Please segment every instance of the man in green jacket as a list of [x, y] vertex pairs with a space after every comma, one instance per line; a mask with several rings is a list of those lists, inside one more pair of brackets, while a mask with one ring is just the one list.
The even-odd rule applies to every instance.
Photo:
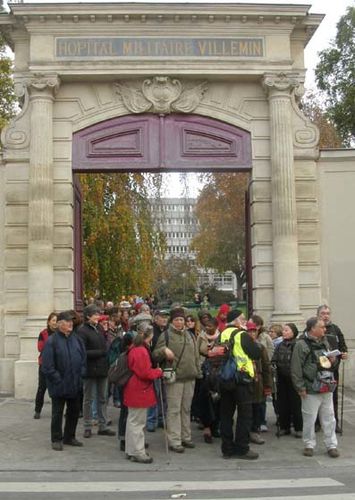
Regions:
[[333, 373], [336, 362], [336, 357], [328, 357], [324, 354], [330, 351], [329, 344], [325, 337], [325, 326], [324, 321], [316, 317], [311, 317], [306, 324], [306, 331], [302, 339], [296, 342], [291, 361], [291, 373], [293, 384], [302, 401], [303, 433], [303, 439], [305, 447], [303, 452], [304, 456], [311, 457], [316, 444], [315, 423], [318, 412], [323, 432], [325, 437], [324, 441], [327, 449], [328, 455], [336, 459], [339, 455], [335, 430], [336, 425], [332, 395], [335, 386]]

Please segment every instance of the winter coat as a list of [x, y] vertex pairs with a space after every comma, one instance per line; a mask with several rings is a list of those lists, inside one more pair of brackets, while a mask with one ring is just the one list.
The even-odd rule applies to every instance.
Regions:
[[332, 350], [337, 349], [341, 352], [347, 352], [348, 350], [345, 340], [344, 336], [340, 329], [337, 325], [333, 323], [328, 323], [330, 324], [326, 325], [326, 330], [325, 334], [328, 341]]
[[157, 401], [153, 384], [153, 380], [162, 377], [162, 370], [159, 368], [152, 368], [152, 364], [149, 349], [143, 345], [138, 347], [133, 346], [129, 348], [128, 355], [128, 367], [133, 373], [124, 389], [124, 405], [128, 407], [137, 408], [147, 408], [156, 405]]
[[272, 340], [268, 333], [264, 331], [261, 331], [258, 336], [257, 341], [266, 348], [269, 359], [270, 360], [271, 360], [273, 355], [274, 349], [274, 345]]
[[41, 365], [42, 363], [42, 354], [46, 343], [49, 337], [49, 336], [53, 334], [53, 331], [48, 328], [46, 328], [40, 332], [39, 337], [38, 335], [37, 348], [39, 353], [38, 360], [38, 364]]
[[[296, 341], [291, 360], [291, 373], [292, 381], [296, 391], [299, 392], [303, 390], [310, 394], [316, 394], [317, 392], [313, 390], [312, 385], [316, 379], [318, 370], [317, 364], [312, 355], [310, 347], [307, 342], [311, 343], [314, 354], [316, 358], [323, 354], [324, 351], [329, 351], [330, 347], [326, 338], [317, 341], [306, 333], [305, 333], [303, 337]], [[328, 371], [334, 370], [333, 368]]]
[[83, 341], [86, 350], [87, 358], [87, 369], [86, 378], [107, 377], [109, 365], [107, 357], [107, 347], [105, 338], [102, 333], [100, 333], [99, 329], [87, 322], [79, 326], [78, 334]]
[[274, 354], [272, 358], [272, 363], [276, 366], [278, 375], [281, 376], [291, 378], [291, 360], [294, 347], [295, 347], [296, 342], [295, 338], [290, 340], [283, 340], [279, 343], [275, 349]]
[[253, 403], [259, 403], [265, 401], [264, 388], [272, 389], [272, 380], [271, 365], [267, 351], [266, 347], [259, 343], [259, 347], [261, 348], [261, 356], [259, 360], [254, 361], [255, 371], [254, 385], [253, 394]]
[[82, 387], [82, 378], [85, 374], [86, 368], [86, 355], [84, 346], [81, 340], [77, 335], [72, 333], [67, 337], [59, 331], [57, 331], [49, 337], [43, 350], [42, 365], [42, 370], [45, 376], [50, 397], [54, 397], [72, 399], [77, 397]]
[[[182, 330], [175, 329], [172, 324], [170, 324], [167, 331], [168, 341], [168, 346], [165, 339], [165, 334], [160, 335], [155, 348], [152, 354], [153, 360], [159, 362], [164, 367], [171, 367], [176, 370], [176, 381], [183, 381], [194, 380], [202, 377], [200, 362], [199, 350], [197, 345], [196, 338], [191, 335], [186, 329]], [[172, 362], [168, 362], [165, 358], [165, 354], [164, 351], [167, 346], [173, 352], [176, 358]], [[185, 348], [183, 347], [185, 342]], [[179, 362], [180, 355], [181, 357]]]

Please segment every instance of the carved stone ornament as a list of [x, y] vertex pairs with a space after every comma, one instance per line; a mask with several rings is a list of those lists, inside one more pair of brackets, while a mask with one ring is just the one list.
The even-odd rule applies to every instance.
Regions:
[[60, 80], [58, 76], [54, 75], [35, 74], [31, 77], [26, 79], [25, 83], [30, 91], [32, 90], [39, 91], [50, 91], [55, 95], [59, 88], [60, 84]]
[[133, 81], [131, 85], [129, 82], [117, 83], [115, 85], [117, 94], [120, 96], [124, 104], [129, 111], [133, 113], [139, 113], [150, 112], [165, 115], [176, 111], [184, 113], [190, 113], [199, 105], [208, 86], [206, 81], [199, 84], [193, 87], [189, 87], [177, 79], [173, 79], [166, 76], [160, 76], [144, 80], [142, 84], [137, 88], [137, 84]]
[[276, 91], [287, 92], [292, 93], [290, 92], [297, 91], [298, 87], [302, 87], [299, 79], [293, 74], [278, 73], [280, 74], [264, 74], [263, 85], [264, 89], [268, 92]]

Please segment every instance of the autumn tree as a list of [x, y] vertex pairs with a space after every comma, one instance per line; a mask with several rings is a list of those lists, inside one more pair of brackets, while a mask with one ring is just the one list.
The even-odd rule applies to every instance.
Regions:
[[196, 216], [199, 222], [199, 230], [192, 242], [191, 248], [196, 252], [197, 262], [201, 267], [213, 269], [221, 273], [231, 271], [237, 276], [238, 290], [238, 296], [242, 298], [242, 290], [246, 280], [245, 253], [245, 209], [244, 204], [245, 192], [247, 188], [248, 174], [231, 173], [216, 174], [212, 173], [208, 175], [207, 181], [198, 198], [196, 206]]
[[319, 142], [319, 148], [340, 148], [344, 146], [343, 141], [338, 132], [336, 127], [327, 113], [320, 96], [312, 92], [307, 92], [302, 100], [301, 105], [302, 110], [307, 117], [318, 127], [320, 135]]
[[143, 295], [151, 292], [155, 273], [155, 266], [159, 263], [165, 250], [163, 235], [154, 230], [149, 203], [149, 196], [152, 192], [147, 176], [140, 174], [86, 174], [80, 176], [83, 198], [83, 244], [84, 289], [86, 296], [99, 295], [103, 298], [116, 300], [123, 294], [138, 293]]
[[16, 97], [14, 93], [14, 87], [13, 80], [11, 76], [12, 72], [12, 62], [6, 52], [6, 45], [5, 40], [0, 36], [0, 132], [12, 116], [14, 116], [16, 108]]
[[174, 256], [160, 262], [156, 267], [154, 285], [153, 289], [159, 301], [166, 302], [170, 299], [175, 302], [180, 302], [191, 301], [194, 293], [197, 288], [199, 275], [197, 267], [193, 259]]
[[337, 33], [335, 39], [330, 48], [321, 51], [319, 55], [320, 59], [315, 71], [317, 84], [320, 90], [324, 92], [326, 103], [326, 115], [334, 123], [339, 134], [346, 145], [350, 145], [355, 137], [355, 24], [355, 6], [350, 6], [347, 10], [346, 14], [341, 17], [337, 25]]

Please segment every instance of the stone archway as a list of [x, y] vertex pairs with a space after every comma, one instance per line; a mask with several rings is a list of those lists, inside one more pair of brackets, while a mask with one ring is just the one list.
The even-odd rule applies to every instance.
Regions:
[[[194, 172], [201, 171], [248, 171], [252, 168], [251, 139], [250, 132], [218, 120], [193, 114], [183, 115], [175, 113], [166, 116], [150, 114], [127, 115], [102, 121], [74, 133], [72, 145], [72, 163], [73, 173], [112, 172], [131, 172], [138, 171], [161, 172], [184, 171]], [[83, 289], [82, 282], [82, 271], [81, 200], [79, 185], [74, 175], [74, 301], [76, 310], [81, 310]], [[248, 285], [252, 287], [250, 275]], [[248, 246], [247, 255], [251, 254]]]

